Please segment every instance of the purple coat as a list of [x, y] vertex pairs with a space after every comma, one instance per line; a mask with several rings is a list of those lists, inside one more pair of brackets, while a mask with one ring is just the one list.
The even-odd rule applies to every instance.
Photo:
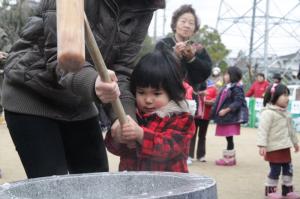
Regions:
[[[223, 99], [221, 103], [220, 101], [222, 92], [223, 92], [226, 87], [223, 87], [220, 92], [212, 109], [212, 118], [216, 124], [236, 124], [247, 123], [248, 121], [248, 110], [243, 88], [241, 85], [234, 83], [228, 89], [226, 95]], [[224, 116], [220, 117], [218, 114], [221, 109], [228, 108], [228, 107], [232, 110]], [[219, 102], [220, 106], [218, 107]]]

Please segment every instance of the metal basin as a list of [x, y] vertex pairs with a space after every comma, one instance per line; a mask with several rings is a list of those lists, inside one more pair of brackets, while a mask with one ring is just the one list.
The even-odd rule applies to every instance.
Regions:
[[26, 180], [0, 186], [0, 199], [53, 199], [108, 199], [131, 198], [154, 198], [199, 199], [217, 199], [216, 181], [208, 177], [190, 174], [163, 172], [120, 172], [118, 173], [98, 173], [86, 174], [70, 175], [46, 177]]

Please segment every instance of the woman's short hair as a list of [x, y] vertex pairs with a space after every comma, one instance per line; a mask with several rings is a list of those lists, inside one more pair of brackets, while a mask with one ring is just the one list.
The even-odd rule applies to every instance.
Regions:
[[154, 50], [154, 52], [147, 54], [141, 58], [134, 70], [131, 76], [130, 89], [134, 95], [138, 86], [143, 88], [150, 87], [160, 89], [158, 88], [163, 88], [167, 93], [170, 99], [175, 101], [177, 103], [182, 100], [184, 100], [185, 94], [185, 90], [183, 86], [183, 78], [179, 71], [180, 64], [176, 57], [169, 51]]
[[242, 78], [242, 71], [240, 70], [241, 69], [235, 66], [232, 66], [227, 68], [227, 72], [229, 75], [231, 84], [232, 83], [238, 83]]
[[179, 17], [186, 13], [190, 13], [194, 16], [195, 20], [195, 28], [194, 32], [197, 32], [199, 29], [200, 25], [199, 20], [193, 7], [191, 6], [193, 5], [182, 5], [182, 6], [178, 8], [178, 9], [174, 11], [172, 18], [171, 24], [171, 28], [174, 34], [176, 31], [176, 25], [178, 21]]

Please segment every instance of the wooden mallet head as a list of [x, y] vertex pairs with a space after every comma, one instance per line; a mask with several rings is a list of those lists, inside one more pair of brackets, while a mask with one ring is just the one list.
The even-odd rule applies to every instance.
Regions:
[[85, 61], [85, 55], [84, 24], [84, 0], [56, 0], [57, 16], [57, 48], [58, 66], [65, 71], [71, 72], [75, 72], [81, 69]]

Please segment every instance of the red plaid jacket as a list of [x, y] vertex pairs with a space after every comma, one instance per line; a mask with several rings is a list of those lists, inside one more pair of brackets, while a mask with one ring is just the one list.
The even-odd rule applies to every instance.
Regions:
[[167, 116], [161, 117], [156, 114], [145, 115], [137, 114], [139, 125], [144, 129], [144, 137], [142, 145], [138, 144], [136, 149], [130, 149], [124, 144], [115, 143], [110, 133], [107, 133], [105, 140], [106, 145], [108, 150], [115, 155], [120, 156], [120, 161], [119, 170], [121, 171], [125, 170], [130, 171], [160, 171], [183, 172], [188, 172], [187, 164], [186, 161], [188, 156], [190, 141], [195, 133], [195, 127], [192, 116], [186, 112], [180, 113], [173, 113]]

